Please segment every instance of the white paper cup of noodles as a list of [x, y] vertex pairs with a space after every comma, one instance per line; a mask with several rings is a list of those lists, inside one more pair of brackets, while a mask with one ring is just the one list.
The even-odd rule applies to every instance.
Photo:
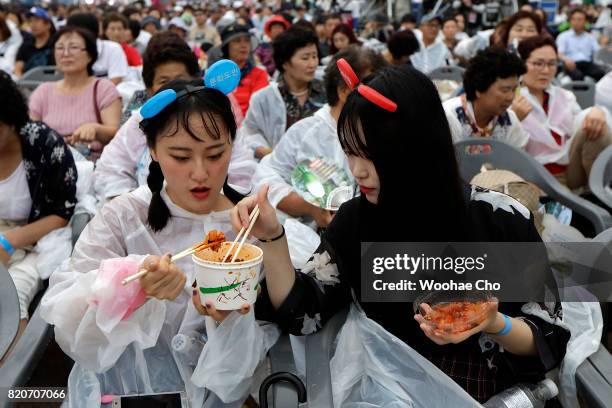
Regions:
[[195, 273], [198, 291], [200, 295], [201, 303], [210, 302], [219, 310], [233, 310], [240, 309], [243, 304], [255, 304], [264, 254], [261, 249], [251, 244], [244, 244], [235, 262], [229, 264], [237, 247], [232, 252], [225, 263], [221, 262], [232, 242], [224, 242], [217, 251], [209, 248], [191, 255], [195, 266]]

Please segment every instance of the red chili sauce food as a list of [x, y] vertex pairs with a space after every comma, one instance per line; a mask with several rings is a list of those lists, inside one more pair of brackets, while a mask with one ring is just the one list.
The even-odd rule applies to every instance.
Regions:
[[486, 317], [487, 302], [483, 301], [473, 302], [461, 301], [455, 302], [447, 302], [434, 305], [431, 312], [424, 316], [434, 329], [453, 334], [460, 333], [471, 329], [483, 322]]

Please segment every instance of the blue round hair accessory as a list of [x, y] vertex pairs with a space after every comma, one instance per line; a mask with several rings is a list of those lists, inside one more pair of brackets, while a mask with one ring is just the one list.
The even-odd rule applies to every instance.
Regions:
[[163, 109], [176, 100], [177, 94], [175, 90], [171, 89], [167, 89], [163, 91], [156, 94], [152, 97], [141, 107], [140, 112], [143, 119], [148, 119], [153, 117], [160, 113]]
[[213, 88], [218, 90], [226, 95], [235, 90], [239, 83], [241, 78], [240, 69], [236, 63], [227, 59], [218, 61], [208, 68], [205, 74], [204, 81], [206, 87]]

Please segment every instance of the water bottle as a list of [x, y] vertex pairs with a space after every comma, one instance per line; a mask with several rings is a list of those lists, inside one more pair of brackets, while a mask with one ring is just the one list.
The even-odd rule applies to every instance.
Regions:
[[90, 156], [92, 152], [88, 145], [80, 142], [78, 142], [74, 144], [73, 147], [86, 158]]
[[196, 331], [176, 334], [171, 341], [171, 347], [182, 363], [188, 366], [195, 367], [197, 364], [203, 348], [207, 340], [205, 335]]
[[554, 397], [558, 394], [558, 389], [555, 383], [551, 379], [546, 379], [537, 384], [518, 384], [494, 396], [482, 405], [486, 408], [543, 408], [546, 401]]

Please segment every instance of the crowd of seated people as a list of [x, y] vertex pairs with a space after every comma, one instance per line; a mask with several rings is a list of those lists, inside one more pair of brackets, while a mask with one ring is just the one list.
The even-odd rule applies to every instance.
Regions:
[[[295, 6], [288, 2], [273, 8], [268, 2], [205, 2], [173, 7], [139, 1], [128, 5], [85, 5], [24, 8], [0, 4], [0, 224], [0, 259], [14, 282], [19, 299], [20, 323], [16, 343], [28, 324], [30, 305], [38, 292], [45, 291], [39, 306], [43, 320], [54, 326], [56, 343], [75, 363], [68, 381], [69, 407], [98, 407], [104, 396], [184, 390], [193, 407], [218, 402], [239, 408], [252, 391], [251, 379], [281, 331], [303, 336], [319, 331], [335, 313], [356, 301], [371, 320], [419, 353], [481, 404], [516, 383], [542, 380], [548, 371], [560, 367], [573, 332], [561, 323], [563, 304], [552, 303], [537, 317], [512, 302], [494, 303], [484, 322], [463, 335], [434, 332], [417, 316], [398, 317], [397, 304], [361, 301], [359, 242], [442, 242], [542, 242], [534, 211], [509, 196], [471, 187], [462, 180], [453, 143], [476, 138], [492, 138], [512, 146], [535, 159], [575, 196], [587, 197], [592, 164], [612, 142], [612, 67], [598, 63], [597, 55], [611, 51], [606, 39], [612, 22], [594, 24], [607, 10], [589, 5], [562, 10], [552, 22], [542, 8], [525, 7], [492, 23], [478, 16], [470, 1], [389, 19], [386, 15], [347, 13], [321, 1]], [[192, 258], [173, 260], [171, 256], [201, 240], [207, 230], [218, 230], [231, 240], [242, 227], [247, 228], [257, 205], [258, 218], [250, 231], [261, 249], [265, 276], [258, 288], [257, 304], [245, 304], [234, 313], [200, 301]], [[40, 271], [38, 241], [68, 226], [79, 203], [77, 181], [96, 198], [88, 222], [69, 257], [54, 271]], [[313, 202], [293, 178], [298, 166], [323, 158], [344, 175], [353, 195], [333, 210]], [[246, 357], [241, 365], [229, 358], [225, 368], [244, 376], [231, 387], [207, 382], [207, 364], [221, 364], [209, 349]], [[172, 349], [175, 335], [205, 331], [208, 340], [199, 358], [188, 364]], [[447, 65], [463, 75], [448, 100], [432, 81], [432, 72]], [[589, 106], [580, 106], [575, 95], [561, 85], [582, 79], [598, 92]], [[40, 81], [32, 92], [23, 92], [24, 76], [42, 66], [53, 66], [58, 78]], [[237, 67], [221, 73], [221, 81], [203, 82], [212, 67]], [[143, 275], [131, 285], [121, 285], [120, 280], [140, 271]], [[232, 79], [232, 71], [241, 73], [229, 90], [215, 84]], [[86, 160], [93, 175], [85, 177], [77, 163]], [[408, 186], [419, 198], [405, 200]], [[308, 253], [297, 267], [296, 254]], [[300, 224], [301, 233], [289, 227], [288, 223]]]

